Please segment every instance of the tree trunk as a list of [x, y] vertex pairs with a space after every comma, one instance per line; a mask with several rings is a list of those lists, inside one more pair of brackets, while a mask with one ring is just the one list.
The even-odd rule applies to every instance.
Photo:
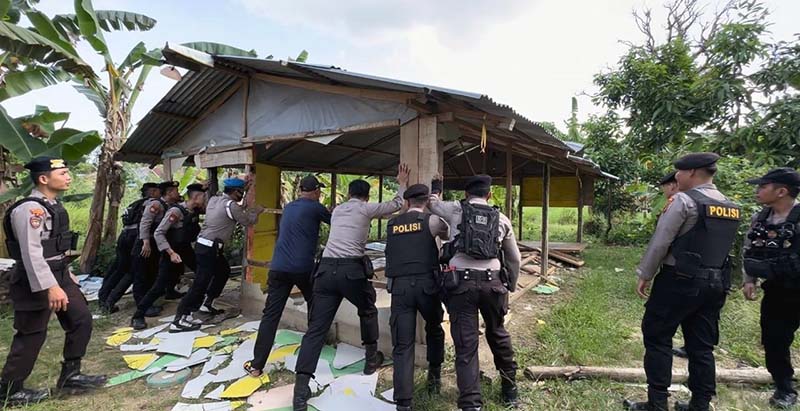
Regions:
[[125, 186], [123, 183], [123, 168], [122, 163], [114, 162], [113, 169], [110, 179], [108, 191], [108, 211], [104, 227], [104, 232], [102, 242], [106, 245], [112, 245], [116, 242], [118, 223], [118, 218], [121, 202], [124, 195]]
[[[646, 383], [646, 376], [644, 370], [640, 368], [621, 368], [599, 367], [570, 366], [558, 367], [530, 366], [525, 369], [524, 373], [527, 378], [536, 381], [562, 379], [570, 380], [581, 379], [608, 379], [614, 381], [629, 383]], [[765, 368], [743, 368], [741, 369], [716, 369], [716, 382], [735, 384], [753, 384], [757, 385], [770, 384], [773, 380]], [[689, 376], [687, 370], [677, 369], [672, 369], [672, 383], [683, 383], [687, 381]]]

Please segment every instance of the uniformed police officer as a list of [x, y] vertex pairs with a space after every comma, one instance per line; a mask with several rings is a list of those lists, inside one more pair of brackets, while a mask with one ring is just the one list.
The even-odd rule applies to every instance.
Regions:
[[[178, 187], [179, 183], [174, 181], [169, 181], [158, 184], [162, 194], [161, 198], [148, 200], [144, 205], [144, 212], [139, 225], [139, 239], [135, 245], [132, 254], [133, 258], [132, 269], [134, 281], [133, 286], [133, 294], [134, 300], [138, 304], [153, 284], [157, 275], [158, 269], [159, 255], [153, 234], [163, 218], [166, 211], [170, 206], [178, 202], [180, 198]], [[161, 312], [161, 307], [153, 307], [145, 316], [157, 316]], [[167, 298], [174, 298], [174, 295], [168, 295]], [[175, 294], [173, 289], [170, 294]]]
[[194, 271], [196, 270], [195, 255], [191, 245], [196, 239], [200, 231], [200, 220], [199, 215], [205, 205], [206, 200], [204, 187], [200, 184], [192, 184], [187, 187], [187, 201], [172, 205], [167, 211], [154, 233], [154, 237], [160, 256], [158, 275], [153, 285], [139, 302], [131, 321], [131, 326], [136, 330], [146, 329], [145, 314], [157, 299], [166, 294], [177, 282], [187, 266]]
[[[668, 409], [668, 388], [671, 384], [672, 370], [672, 339], [678, 327], [682, 326], [689, 362], [691, 403], [677, 402], [675, 410], [706, 411], [715, 392], [715, 365], [713, 350], [719, 339], [718, 320], [730, 283], [730, 263], [728, 255], [733, 244], [739, 223], [739, 208], [718, 191], [713, 182], [718, 155], [713, 153], [692, 153], [681, 158], [674, 163], [679, 192], [675, 195], [660, 218], [655, 232], [637, 269], [638, 279], [637, 293], [647, 301], [642, 326], [645, 349], [644, 365], [648, 384], [648, 402], [625, 401], [624, 406], [629, 409], [659, 411]], [[648, 298], [647, 289], [655, 276], [652, 293]]]
[[65, 252], [76, 248], [78, 234], [70, 231], [68, 214], [61, 203], [57, 201], [57, 195], [69, 189], [71, 178], [67, 164], [61, 159], [38, 156], [25, 165], [36, 187], [29, 196], [12, 205], [7, 211], [3, 223], [9, 255], [16, 261], [11, 277], [9, 294], [14, 306], [14, 327], [16, 331], [9, 349], [7, 360], [0, 376], [0, 406], [15, 406], [42, 401], [48, 397], [48, 390], [30, 390], [23, 388], [23, 383], [30, 374], [46, 337], [48, 323], [53, 310], [65, 332], [64, 360], [57, 386], [59, 390], [82, 390], [105, 385], [106, 377], [81, 374], [81, 359], [85, 355], [92, 331], [92, 316], [75, 278], [69, 270]]
[[764, 346], [766, 365], [774, 380], [776, 389], [770, 400], [771, 405], [778, 408], [789, 409], [797, 403], [797, 394], [792, 379], [794, 372], [791, 362], [790, 348], [794, 339], [794, 335], [800, 325], [800, 242], [800, 204], [796, 201], [800, 190], [800, 174], [791, 168], [779, 168], [769, 171], [764, 177], [747, 181], [757, 185], [756, 200], [765, 207], [753, 216], [751, 226], [744, 241], [744, 295], [749, 300], [756, 300], [757, 280], [761, 279], [764, 292], [761, 309], [762, 346]]
[[[99, 305], [104, 314], [109, 314], [120, 310], [115, 304], [133, 282], [131, 270], [132, 251], [138, 238], [138, 229], [144, 210], [144, 205], [147, 200], [159, 198], [161, 193], [157, 183], [148, 182], [143, 184], [141, 188], [141, 198], [134, 201], [125, 209], [122, 217], [123, 229], [118, 238], [116, 246], [116, 257], [104, 279], [102, 286], [98, 293]], [[116, 291], [118, 286], [120, 290]]]
[[182, 299], [176, 311], [175, 319], [169, 328], [171, 332], [193, 331], [200, 328], [202, 321], [191, 316], [192, 312], [204, 307], [206, 312], [214, 315], [224, 312], [213, 307], [213, 301], [221, 294], [230, 275], [230, 266], [223, 253], [224, 244], [229, 242], [237, 223], [246, 226], [256, 225], [259, 215], [266, 209], [253, 203], [254, 196], [248, 196], [244, 205], [238, 204], [245, 198], [246, 182], [238, 178], [229, 178], [224, 180], [223, 194], [214, 196], [208, 199], [205, 220], [196, 241], [195, 252], [197, 268], [194, 281], [186, 295]]
[[364, 374], [372, 375], [383, 362], [384, 356], [377, 348], [379, 333], [378, 328], [375, 290], [369, 280], [373, 275], [371, 262], [364, 254], [372, 219], [389, 215], [399, 210], [403, 204], [402, 196], [408, 181], [409, 170], [407, 165], [400, 164], [397, 179], [399, 184], [398, 193], [391, 201], [375, 204], [369, 203], [371, 185], [363, 180], [355, 180], [348, 185], [349, 200], [335, 208], [332, 214], [330, 232], [319, 266], [315, 274], [313, 288], [313, 303], [310, 308], [308, 331], [303, 337], [295, 369], [296, 375], [293, 403], [294, 411], [307, 411], [307, 402], [312, 393], [308, 385], [317, 367], [317, 363], [328, 332], [343, 299], [350, 301], [356, 308], [360, 319], [361, 337], [366, 350]]
[[326, 187], [313, 175], [308, 175], [301, 180], [300, 185], [301, 197], [285, 205], [281, 216], [278, 236], [269, 269], [267, 297], [253, 352], [253, 359], [244, 364], [245, 370], [252, 376], [256, 377], [260, 376], [271, 352], [282, 314], [292, 290], [295, 286], [300, 290], [308, 306], [312, 304], [312, 277], [315, 264], [321, 223], [331, 224], [331, 212], [319, 202], [322, 188]]
[[425, 211], [429, 198], [429, 188], [422, 184], [416, 184], [409, 187], [403, 195], [408, 207], [406, 212], [390, 220], [387, 225], [386, 262], [387, 289], [391, 295], [391, 311], [390, 320], [393, 348], [392, 357], [394, 365], [393, 383], [394, 387], [394, 399], [398, 411], [411, 411], [412, 407], [417, 311], [421, 314], [425, 322], [428, 368], [428, 389], [432, 392], [438, 392], [441, 384], [441, 365], [444, 359], [444, 332], [441, 325], [443, 317], [442, 303], [436, 274], [439, 269], [439, 249], [437, 238], [443, 241], [449, 240], [449, 228], [441, 218]]
[[487, 205], [491, 194], [491, 177], [487, 175], [477, 175], [466, 181], [466, 200], [445, 202], [438, 199], [438, 194], [442, 189], [442, 180], [435, 180], [432, 185], [435, 194], [431, 196], [430, 210], [447, 221], [450, 226], [451, 247], [450, 272], [445, 273], [446, 304], [451, 322], [451, 333], [455, 343], [457, 383], [459, 390], [458, 407], [465, 411], [479, 411], [483, 404], [480, 388], [478, 311], [486, 324], [485, 335], [500, 374], [503, 400], [509, 407], [518, 408], [516, 381], [517, 368], [510, 336], [504, 326], [504, 317], [508, 311], [508, 293], [515, 290], [519, 273], [520, 255], [510, 220], [496, 208]]

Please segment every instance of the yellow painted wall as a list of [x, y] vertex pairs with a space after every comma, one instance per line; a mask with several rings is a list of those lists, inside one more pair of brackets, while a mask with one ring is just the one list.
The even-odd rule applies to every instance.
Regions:
[[[271, 261], [277, 237], [278, 227], [278, 214], [262, 214], [259, 218], [258, 222], [252, 229], [248, 236], [248, 259], [258, 262], [267, 262]], [[264, 164], [256, 163], [255, 168], [255, 195], [256, 203], [268, 208], [278, 208], [280, 199], [280, 168]], [[268, 270], [264, 267], [250, 266], [248, 270], [248, 280], [261, 286], [262, 291], [266, 291]]]
[[[575, 176], [561, 176], [559, 177], [551, 177], [550, 194], [550, 207], [578, 207], [578, 178]], [[526, 207], [542, 207], [543, 183], [541, 177], [524, 177], [522, 181], [522, 205]], [[584, 205], [590, 205], [591, 201], [591, 189], [589, 188], [586, 180], [584, 180]]]

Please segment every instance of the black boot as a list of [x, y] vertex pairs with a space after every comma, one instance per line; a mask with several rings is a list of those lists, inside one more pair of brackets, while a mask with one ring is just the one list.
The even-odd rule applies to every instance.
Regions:
[[441, 390], [441, 365], [429, 365], [427, 376], [427, 389], [429, 393], [434, 394], [439, 394]]
[[0, 381], [0, 409], [13, 407], [24, 406], [40, 402], [48, 398], [49, 394], [47, 390], [31, 390], [23, 388], [23, 385], [21, 381], [16, 381], [12, 382], [8, 381]]
[[412, 405], [411, 404], [411, 400], [401, 400], [396, 402], [396, 411], [413, 411]]
[[373, 343], [369, 344], [364, 344], [366, 349], [364, 370], [363, 371], [364, 375], [370, 375], [376, 372], [379, 367], [383, 364], [384, 360], [384, 356], [382, 352], [378, 351], [377, 347], [377, 343]]
[[769, 401], [770, 406], [779, 409], [791, 409], [797, 402], [798, 397], [796, 393], [777, 389]]
[[106, 302], [100, 302], [99, 305], [102, 314], [107, 315], [109, 315], [115, 313], [119, 311], [119, 307], [115, 305], [110, 305]]
[[62, 362], [62, 368], [60, 376], [57, 383], [58, 390], [74, 390], [78, 391], [89, 390], [102, 387], [106, 384], [107, 377], [103, 375], [86, 375], [81, 373], [81, 360], [70, 360]]
[[511, 371], [500, 371], [501, 381], [501, 388], [503, 403], [508, 407], [514, 409], [519, 408], [518, 395], [518, 391], [516, 383], [516, 369]]
[[134, 317], [131, 319], [130, 326], [135, 330], [144, 330], [147, 328], [147, 324], [144, 318], [140, 317]]
[[293, 402], [293, 411], [308, 411], [307, 401], [311, 398], [312, 394], [309, 384], [311, 376], [307, 374], [297, 374], [295, 380]]
[[627, 399], [623, 401], [623, 409], [630, 411], [668, 411], [668, 393], [664, 392], [660, 392], [652, 390], [648, 390], [648, 402], [638, 402], [627, 400]]

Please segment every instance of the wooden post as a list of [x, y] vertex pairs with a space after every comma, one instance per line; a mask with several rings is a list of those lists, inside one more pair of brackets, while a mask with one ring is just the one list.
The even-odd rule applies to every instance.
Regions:
[[440, 145], [437, 139], [437, 116], [422, 116], [401, 126], [400, 141], [400, 162], [407, 164], [410, 168], [409, 185], [416, 184], [425, 184], [429, 186], [432, 179], [440, 171]]
[[163, 158], [162, 163], [163, 165], [164, 181], [171, 181], [172, 179], [173, 173], [171, 159], [169, 158]]
[[[383, 201], [383, 191], [384, 177], [383, 175], [379, 175], [378, 203], [382, 203]], [[378, 218], [377, 237], [379, 241], [382, 237], [382, 218]]]
[[546, 276], [548, 271], [549, 256], [548, 222], [550, 187], [550, 167], [549, 163], [544, 163], [543, 168], [543, 175], [542, 179], [543, 183], [542, 208], [542, 221], [541, 244], [541, 272], [543, 276]]
[[582, 181], [580, 174], [578, 172], [577, 176], [578, 180], [578, 191], [577, 218], [577, 225], [578, 223], [576, 241], [578, 243], [582, 243], [583, 235], [584, 217], [583, 213], [584, 209], [584, 193]]
[[218, 167], [213, 167], [208, 169], [209, 183], [208, 192], [210, 196], [214, 196], [219, 190], [218, 171]]
[[505, 209], [507, 216], [511, 217], [513, 212], [512, 210], [513, 206], [513, 181], [512, 177], [513, 172], [512, 168], [513, 156], [512, 145], [509, 144], [507, 147], [506, 156], [506, 200], [505, 198], [506, 205]]
[[337, 185], [338, 181], [337, 174], [335, 173], [331, 173], [331, 185], [330, 189], [331, 193], [331, 207], [332, 209], [336, 207], [338, 195], [337, 194]]
[[520, 191], [518, 201], [518, 231], [519, 229], [518, 237], [518, 241], [523, 241], [523, 222], [524, 210], [522, 198], [522, 176], [520, 179], [521, 183], [520, 184]]

